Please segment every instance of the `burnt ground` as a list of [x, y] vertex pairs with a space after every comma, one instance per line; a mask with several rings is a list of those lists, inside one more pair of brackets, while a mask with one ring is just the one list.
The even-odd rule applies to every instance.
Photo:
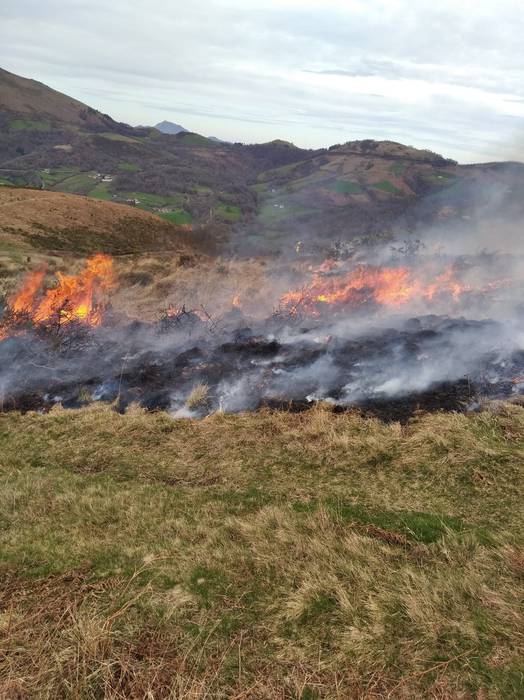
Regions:
[[[474, 409], [483, 398], [508, 398], [524, 392], [524, 353], [512, 340], [512, 330], [502, 323], [431, 316], [408, 320], [398, 328], [383, 328], [351, 338], [335, 336], [325, 324], [294, 324], [274, 317], [263, 324], [249, 324], [238, 316], [223, 319], [220, 327], [201, 320], [195, 313], [185, 311], [178, 316], [163, 319], [157, 324], [108, 322], [105, 326], [93, 329], [77, 326], [31, 328], [0, 342], [0, 408], [4, 411], [48, 410], [59, 402], [65, 407], [79, 407], [94, 400], [113, 402], [122, 413], [134, 402], [149, 410], [165, 410], [177, 415], [200, 417], [217, 410], [236, 412], [265, 406], [295, 411], [305, 410], [319, 400], [331, 403], [335, 412], [356, 408], [387, 421], [404, 421], [417, 411], [461, 411]], [[195, 387], [200, 387], [199, 399], [190, 398]]]

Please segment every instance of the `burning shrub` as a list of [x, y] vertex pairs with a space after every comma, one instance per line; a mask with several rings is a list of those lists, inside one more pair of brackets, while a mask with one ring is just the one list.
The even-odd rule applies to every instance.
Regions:
[[77, 275], [63, 275], [60, 271], [56, 273], [57, 283], [53, 288], [43, 289], [47, 268], [41, 267], [28, 275], [22, 288], [8, 300], [8, 318], [3, 320], [4, 334], [8, 331], [10, 326], [19, 327], [19, 319], [29, 319], [36, 324], [44, 324], [52, 322], [62, 325], [75, 322], [91, 326], [99, 325], [102, 321], [103, 311], [107, 306], [106, 295], [114, 286], [113, 262], [110, 256], [99, 254], [88, 259], [82, 272]]

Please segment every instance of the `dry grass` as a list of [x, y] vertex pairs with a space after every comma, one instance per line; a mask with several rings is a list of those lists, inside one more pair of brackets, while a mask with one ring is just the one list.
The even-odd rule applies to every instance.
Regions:
[[[205, 257], [188, 251], [176, 252], [172, 250], [164, 253], [146, 253], [114, 256], [114, 263], [118, 281], [117, 290], [111, 295], [111, 303], [116, 312], [129, 318], [150, 321], [157, 320], [163, 310], [170, 306], [199, 310], [202, 306], [215, 318], [231, 311], [235, 303], [241, 304], [247, 314], [266, 316], [271, 313], [286, 287], [284, 278], [280, 287], [268, 280], [266, 261], [262, 259], [252, 260], [231, 260]], [[71, 255], [66, 252], [56, 253], [34, 250], [14, 237], [11, 243], [7, 243], [7, 233], [3, 238], [0, 231], [0, 296], [12, 294], [21, 284], [24, 274], [44, 263], [49, 267], [48, 286], [53, 284], [55, 270], [72, 274], [78, 273], [85, 263], [86, 256]]]
[[196, 384], [187, 398], [186, 403], [187, 408], [191, 410], [198, 408], [203, 407], [207, 405], [209, 401], [209, 386], [205, 383], [199, 382], [201, 383]]
[[227, 313], [232, 309], [236, 300], [247, 314], [267, 316], [271, 312], [284, 288], [280, 290], [273, 285], [272, 295], [267, 293], [272, 287], [268, 282], [266, 261], [262, 259], [240, 260], [214, 259], [200, 260], [197, 266], [188, 256], [143, 255], [133, 258], [121, 258], [117, 265], [122, 285], [112, 299], [115, 309], [132, 318], [151, 320], [158, 318], [160, 311], [171, 305], [177, 308], [185, 305], [189, 309], [198, 309], [202, 306], [214, 317]]
[[[175, 234], [178, 227], [171, 226], [151, 213], [122, 204], [98, 200], [78, 195], [32, 189], [2, 187], [0, 191], [0, 232], [16, 230], [20, 235], [41, 235], [45, 242], [47, 231], [62, 232], [74, 231], [80, 229], [105, 236], [110, 239], [112, 234], [123, 236], [119, 228], [126, 226], [131, 237], [133, 226], [139, 226], [142, 233], [148, 238], [146, 228], [150, 228], [157, 234], [161, 231], [170, 231]], [[69, 250], [81, 251], [83, 243], [80, 237], [75, 241], [72, 233]], [[147, 245], [143, 245], [141, 250], [147, 250]]]
[[[161, 270], [168, 267], [172, 273], [179, 266], [181, 260], [193, 264], [206, 257], [203, 253], [204, 234], [192, 234], [148, 212], [125, 205], [69, 194], [31, 189], [0, 187], [0, 295], [9, 294], [15, 289], [24, 273], [44, 262], [65, 273], [73, 273], [84, 261], [86, 256], [99, 252], [115, 255], [119, 269], [128, 273], [135, 267], [146, 267], [153, 258], [150, 251], [157, 251], [156, 266]], [[122, 294], [123, 299], [131, 284], [126, 282], [124, 274]], [[147, 283], [154, 288], [152, 277]]]
[[57, 409], [48, 415], [0, 414], [0, 521], [1, 525], [0, 696], [11, 698], [385, 698], [516, 698], [522, 695], [522, 616], [523, 559], [521, 493], [524, 440], [524, 407], [500, 405], [475, 415], [434, 414], [420, 417], [405, 426], [387, 425], [352, 414], [336, 415], [321, 407], [303, 414], [265, 412], [235, 416], [215, 415], [201, 421], [174, 421], [164, 414], [147, 414], [137, 408], [122, 416], [102, 405], [75, 412]]

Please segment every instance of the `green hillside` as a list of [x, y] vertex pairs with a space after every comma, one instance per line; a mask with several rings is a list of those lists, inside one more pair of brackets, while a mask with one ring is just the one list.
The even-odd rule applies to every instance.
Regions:
[[168, 220], [198, 228], [210, 225], [226, 225], [234, 247], [238, 243], [247, 254], [287, 254], [298, 247], [304, 252], [323, 249], [327, 254], [332, 248], [362, 240], [387, 241], [401, 230], [404, 235], [417, 235], [434, 225], [472, 226], [490, 216], [500, 221], [524, 215], [524, 166], [513, 163], [462, 166], [433, 152], [390, 141], [353, 141], [318, 150], [306, 150], [280, 139], [261, 144], [224, 143], [186, 131], [170, 136], [150, 127], [131, 127], [36, 82], [0, 70], [0, 182], [74, 193], [135, 206], [159, 215]]

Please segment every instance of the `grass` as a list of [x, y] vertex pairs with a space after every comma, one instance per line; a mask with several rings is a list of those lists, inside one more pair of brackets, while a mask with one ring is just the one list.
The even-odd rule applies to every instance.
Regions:
[[[263, 203], [259, 210], [258, 215], [259, 220], [264, 224], [269, 226], [277, 224], [287, 219], [302, 217], [310, 214], [319, 213], [316, 209], [304, 206], [291, 200], [283, 198], [272, 198]], [[280, 209], [280, 204], [285, 205]]]
[[40, 171], [39, 174], [46, 188], [50, 188], [63, 181], [72, 177], [77, 173], [77, 169], [65, 168], [60, 169], [52, 169], [48, 172]]
[[62, 229], [56, 229], [40, 226], [37, 233], [23, 233], [23, 240], [28, 243], [37, 251], [69, 251], [74, 250], [76, 254], [91, 254], [102, 251], [114, 255], [136, 254], [156, 250], [173, 252], [185, 248], [187, 241], [178, 230], [159, 218], [153, 221], [137, 219], [131, 214], [107, 225], [106, 230], [72, 224]]
[[161, 218], [176, 224], [179, 225], [187, 225], [191, 224], [192, 220], [191, 214], [182, 209], [180, 209], [173, 211], [160, 214]]
[[10, 176], [10, 178], [0, 177], [0, 184], [7, 186], [14, 187], [21, 187], [25, 186], [26, 182], [24, 178], [19, 176]]
[[264, 182], [268, 182], [282, 177], [283, 176], [288, 176], [294, 170], [304, 162], [302, 161], [298, 161], [269, 170], [263, 172], [258, 175], [257, 179], [260, 183]]
[[139, 207], [149, 209], [167, 206], [181, 206], [183, 199], [183, 195], [159, 195], [142, 192], [123, 192], [118, 194], [123, 198], [132, 199], [136, 199], [140, 201]]
[[205, 137], [195, 133], [186, 132], [176, 135], [177, 140], [183, 145], [196, 146], [213, 147], [219, 145], [213, 141]]
[[140, 167], [136, 165], [129, 162], [124, 161], [118, 164], [119, 171], [120, 170], [126, 172], [136, 172], [140, 170]]
[[[523, 692], [521, 595], [524, 564], [519, 486], [524, 458], [524, 407], [500, 404], [476, 415], [438, 414], [420, 416], [406, 426], [388, 425], [353, 414], [336, 415], [321, 406], [304, 414], [264, 412], [234, 416], [218, 414], [201, 421], [173, 420], [163, 413], [147, 414], [135, 408], [123, 417], [106, 406], [94, 405], [76, 412], [57, 409], [46, 415], [0, 414], [0, 600], [0, 697], [156, 698], [470, 698], [517, 698]], [[195, 403], [205, 399], [205, 387], [195, 387]]]
[[345, 194], [360, 194], [362, 190], [358, 182], [351, 181], [345, 180], [336, 180], [332, 183], [328, 187], [338, 193]]
[[[195, 258], [193, 264], [181, 263], [180, 256], [168, 251], [124, 258], [117, 261], [121, 283], [112, 298], [114, 308], [132, 318], [152, 320], [158, 318], [159, 310], [168, 306], [194, 308], [204, 307], [214, 318], [230, 311], [233, 299], [238, 296], [247, 313], [259, 317], [271, 313], [285, 287], [286, 280], [282, 279], [281, 284], [273, 282], [273, 295], [267, 294], [268, 284], [267, 270], [263, 260], [219, 260]], [[181, 239], [191, 244], [198, 231], [181, 235], [175, 228], [173, 232], [175, 241]], [[135, 286], [130, 290], [127, 285], [128, 280], [141, 278], [150, 282]], [[160, 239], [157, 233], [154, 239]]]
[[116, 133], [110, 132], [104, 132], [97, 135], [108, 140], [115, 141], [130, 143], [135, 143], [140, 142], [140, 139], [135, 138]]
[[206, 406], [209, 401], [209, 388], [207, 384], [203, 383], [198, 383], [192, 390], [186, 401], [186, 406], [190, 409], [196, 409], [202, 406]]
[[85, 191], [93, 188], [94, 180], [89, 175], [90, 173], [84, 172], [67, 178], [57, 183], [53, 188], [55, 190], [70, 193], [76, 193]]
[[369, 184], [371, 186], [382, 191], [387, 192], [391, 194], [400, 194], [401, 190], [394, 185], [391, 181], [387, 180], [382, 181]]
[[25, 131], [25, 130], [46, 132], [50, 130], [51, 126], [49, 122], [36, 120], [24, 119], [12, 119], [8, 124], [8, 128], [13, 131]]
[[215, 213], [217, 217], [226, 221], [232, 222], [236, 222], [240, 220], [242, 214], [241, 210], [238, 206], [224, 203], [221, 202], [216, 205]]
[[111, 194], [108, 190], [108, 183], [104, 182], [98, 182], [88, 193], [89, 196], [97, 199], [106, 200], [111, 200], [112, 198]]

